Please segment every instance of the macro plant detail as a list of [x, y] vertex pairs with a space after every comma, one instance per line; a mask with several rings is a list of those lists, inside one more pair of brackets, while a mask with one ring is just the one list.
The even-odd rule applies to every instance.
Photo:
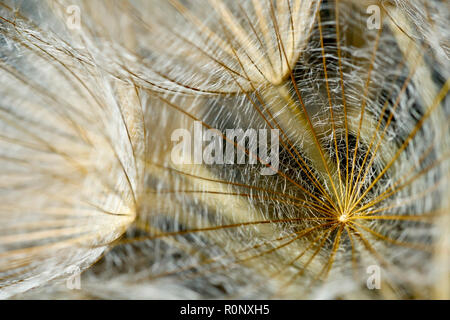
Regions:
[[[313, 0], [105, 1], [23, 1], [4, 0], [0, 5], [0, 187], [0, 298], [43, 297], [108, 298], [257, 298], [261, 299], [352, 298], [445, 298], [449, 298], [449, 130], [450, 100], [448, 8], [442, 1]], [[220, 147], [231, 146], [249, 161], [197, 163], [173, 162], [174, 131], [193, 132], [196, 124], [208, 132], [216, 132]], [[278, 164], [261, 158], [261, 147], [225, 136], [228, 129], [279, 132], [276, 142], [267, 133], [267, 150], [278, 143]], [[379, 286], [368, 287], [368, 271], [375, 266], [381, 270]], [[73, 269], [81, 272], [78, 286], [64, 286]], [[369, 19], [378, 12], [379, 29]], [[275, 174], [260, 174], [270, 168]]]

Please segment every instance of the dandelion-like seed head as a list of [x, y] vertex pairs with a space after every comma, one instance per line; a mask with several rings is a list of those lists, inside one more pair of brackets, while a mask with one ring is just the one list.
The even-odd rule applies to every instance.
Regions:
[[[118, 298], [389, 298], [393, 297], [448, 298], [448, 255], [449, 107], [450, 72], [448, 56], [448, 9], [442, 1], [406, 1], [302, 0], [258, 1], [211, 0], [202, 2], [173, 0], [93, 1], [88, 0], [26, 1], [7, 0], [0, 3], [0, 176], [0, 258], [0, 297], [34, 297], [44, 290], [47, 296]], [[175, 163], [172, 159], [175, 131], [194, 133], [197, 127], [219, 133], [215, 137], [222, 148], [215, 149], [214, 157], [232, 145], [246, 161], [226, 163]], [[267, 162], [250, 163], [250, 153], [260, 153], [261, 145], [227, 139], [227, 129], [278, 131], [279, 160], [272, 176], [260, 174]], [[64, 287], [65, 276], [74, 268], [83, 271], [80, 291], [74, 292]], [[384, 269], [379, 290], [367, 288], [367, 268], [374, 265]]]

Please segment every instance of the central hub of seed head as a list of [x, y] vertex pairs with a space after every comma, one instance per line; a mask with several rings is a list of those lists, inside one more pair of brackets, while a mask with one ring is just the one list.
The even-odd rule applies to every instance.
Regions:
[[348, 221], [348, 216], [347, 214], [343, 214], [339, 216], [338, 219], [340, 222], [344, 223]]

